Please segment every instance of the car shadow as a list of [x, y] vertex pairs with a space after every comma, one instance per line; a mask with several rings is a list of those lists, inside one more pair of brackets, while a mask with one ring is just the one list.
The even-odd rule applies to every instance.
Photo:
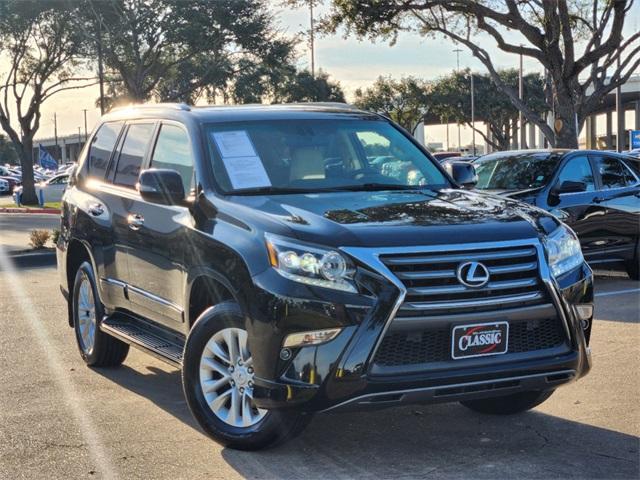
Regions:
[[[565, 419], [537, 411], [505, 417], [479, 415], [457, 404], [411, 406], [369, 412], [318, 414], [300, 436], [280, 446], [257, 452], [243, 452], [226, 448], [222, 450], [222, 458], [243, 477], [259, 479], [272, 478], [423, 478], [427, 477], [468, 478], [639, 478], [639, 437]], [[176, 370], [168, 371], [150, 365], [142, 372], [125, 365], [118, 369], [100, 369], [96, 372], [125, 388], [145, 397], [176, 418], [200, 432], [200, 428], [192, 418], [182, 394], [180, 372]], [[218, 454], [216, 449], [212, 449], [212, 455]]]

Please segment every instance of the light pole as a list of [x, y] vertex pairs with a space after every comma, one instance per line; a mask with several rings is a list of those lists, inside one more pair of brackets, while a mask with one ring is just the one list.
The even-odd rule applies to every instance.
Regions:
[[[456, 53], [456, 74], [458, 74], [460, 69], [459, 58], [460, 52], [462, 52], [462, 49], [457, 48], [452, 51]], [[459, 121], [457, 125], [458, 135], [458, 151], [461, 151], [461, 139], [460, 124]], [[459, 103], [459, 107], [461, 106]]]
[[[522, 109], [519, 109], [518, 116], [519, 117], [520, 137], [519, 148], [523, 150], [526, 146], [526, 132], [524, 126], [524, 119]], [[524, 102], [524, 92], [523, 69], [523, 56], [520, 52], [519, 61], [519, 98], [521, 102]]]
[[87, 132], [87, 109], [83, 109], [84, 115], [84, 129], [85, 143], [88, 137]]
[[311, 70], [312, 78], [316, 79], [315, 78], [315, 67], [314, 36], [314, 24], [313, 5], [315, 0], [309, 0], [310, 18], [310, 43], [311, 65]]
[[475, 105], [474, 82], [474, 77], [472, 72], [470, 70], [470, 77], [471, 99], [471, 118], [472, 140], [472, 146], [473, 156], [477, 155], [476, 154], [475, 129], [474, 127], [475, 119]]
[[55, 147], [56, 156], [56, 160], [60, 160], [59, 151], [58, 141], [57, 128], [57, 115], [55, 111], [54, 113], [54, 119], [53, 117], [54, 123], [54, 135], [55, 143], [56, 149]]

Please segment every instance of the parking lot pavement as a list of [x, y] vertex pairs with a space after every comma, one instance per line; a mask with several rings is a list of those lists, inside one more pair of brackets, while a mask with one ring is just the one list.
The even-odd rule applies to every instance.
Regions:
[[254, 453], [226, 450], [206, 437], [191, 418], [181, 393], [180, 372], [133, 349], [122, 368], [89, 370], [81, 361], [71, 329], [66, 326], [66, 313], [53, 268], [0, 273], [0, 478], [239, 478], [517, 478], [639, 478], [640, 415], [639, 392], [640, 284], [617, 276], [597, 278], [596, 320], [592, 337], [594, 368], [586, 378], [558, 391], [536, 411], [509, 417], [492, 417], [475, 414], [458, 405], [413, 406], [367, 413], [318, 415], [299, 439], [271, 450]]
[[37, 229], [51, 230], [60, 228], [60, 216], [53, 214], [0, 214], [0, 243], [6, 252], [29, 249], [29, 236], [32, 230]]

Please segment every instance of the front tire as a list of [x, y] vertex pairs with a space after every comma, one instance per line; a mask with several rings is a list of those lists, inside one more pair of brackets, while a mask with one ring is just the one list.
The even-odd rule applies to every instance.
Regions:
[[129, 345], [101, 331], [98, 325], [104, 316], [104, 309], [99, 299], [93, 268], [89, 262], [83, 262], [78, 269], [74, 282], [72, 300], [74, 329], [79, 350], [83, 359], [88, 366], [99, 367], [112, 367], [121, 365], [129, 352]]
[[273, 446], [292, 438], [300, 432], [308, 422], [311, 416], [292, 411], [265, 410], [257, 408], [253, 402], [253, 361], [248, 348], [247, 333], [244, 329], [244, 318], [238, 305], [233, 302], [224, 302], [205, 311], [196, 321], [190, 333], [185, 346], [182, 375], [184, 393], [191, 412], [200, 425], [211, 438], [224, 446], [241, 450], [256, 450]]
[[533, 391], [521, 392], [505, 396], [475, 400], [463, 401], [459, 403], [474, 411], [485, 414], [502, 415], [508, 415], [520, 413], [532, 409], [541, 404], [551, 396], [554, 390], [549, 390], [545, 391]]

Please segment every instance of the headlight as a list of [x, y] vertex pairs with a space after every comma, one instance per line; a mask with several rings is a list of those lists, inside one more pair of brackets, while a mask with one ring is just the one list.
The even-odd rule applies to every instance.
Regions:
[[548, 258], [549, 266], [554, 277], [558, 277], [581, 265], [584, 261], [581, 249], [580, 244], [574, 232], [566, 226], [561, 226], [543, 240]]
[[356, 293], [357, 290], [353, 282], [355, 268], [349, 259], [335, 250], [300, 243], [294, 240], [273, 235], [267, 234], [266, 239], [270, 262], [272, 266], [279, 274], [288, 279], [309, 285], [318, 286]]

